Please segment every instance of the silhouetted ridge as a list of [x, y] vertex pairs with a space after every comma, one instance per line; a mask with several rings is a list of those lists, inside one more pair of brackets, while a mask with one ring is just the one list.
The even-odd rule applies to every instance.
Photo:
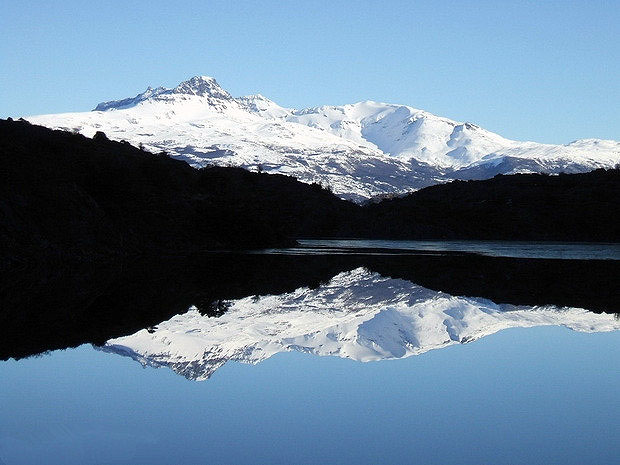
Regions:
[[400, 198], [386, 200], [366, 207], [364, 214], [372, 226], [361, 234], [373, 237], [412, 239], [472, 239], [613, 242], [620, 241], [620, 169], [599, 169], [588, 173], [553, 176], [542, 174], [499, 175], [489, 180], [477, 181], [454, 181], [447, 184], [432, 186]]
[[317, 234], [328, 234], [334, 226], [329, 220], [330, 211], [339, 211], [348, 204], [319, 187], [300, 183], [291, 177], [253, 173], [237, 168], [206, 168], [198, 171], [181, 161], [171, 159], [164, 154], [152, 154], [125, 143], [111, 141], [101, 132], [92, 139], [62, 131], [54, 131], [22, 121], [0, 121], [0, 213], [0, 238], [3, 245], [0, 251], [0, 265], [45, 257], [93, 259], [111, 255], [158, 254], [186, 254], [202, 250], [283, 246], [295, 243], [289, 237], [300, 228], [312, 226]]

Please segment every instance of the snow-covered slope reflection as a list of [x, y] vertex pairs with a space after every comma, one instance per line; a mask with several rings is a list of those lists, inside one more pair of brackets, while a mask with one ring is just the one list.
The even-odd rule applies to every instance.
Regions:
[[202, 380], [209, 378], [220, 366], [230, 360], [255, 364], [281, 351], [300, 351], [320, 355], [332, 355], [362, 361], [371, 361], [406, 357], [449, 345], [469, 342], [507, 328], [547, 325], [562, 325], [577, 331], [594, 332], [620, 329], [620, 322], [614, 315], [593, 313], [583, 309], [548, 307], [517, 307], [509, 305], [499, 305], [485, 299], [453, 296], [430, 290], [403, 280], [387, 278], [362, 268], [338, 275], [316, 289], [301, 288], [291, 293], [275, 296], [257, 296], [229, 302], [230, 309], [220, 318], [210, 318], [201, 314], [194, 308], [152, 328], [142, 330], [132, 335], [109, 340], [102, 350], [129, 356], [148, 366], [166, 366], [189, 379]]

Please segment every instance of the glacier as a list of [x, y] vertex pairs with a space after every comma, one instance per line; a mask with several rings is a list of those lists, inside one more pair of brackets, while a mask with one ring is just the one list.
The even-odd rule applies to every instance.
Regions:
[[343, 198], [360, 201], [378, 196], [397, 195], [455, 179], [487, 179], [497, 174], [583, 172], [598, 168], [610, 168], [620, 163], [620, 141], [586, 139], [560, 145], [513, 141], [486, 130], [471, 122], [457, 122], [405, 105], [367, 101], [341, 106], [323, 106], [298, 110], [283, 107], [259, 94], [235, 98], [220, 86], [213, 77], [196, 76], [172, 88], [149, 88], [134, 97], [100, 103], [91, 111], [25, 117], [30, 123], [80, 133], [91, 138], [98, 130], [104, 132], [110, 139], [127, 141], [155, 152], [165, 152], [196, 167], [214, 165], [243, 167], [247, 169], [293, 176], [304, 182], [322, 184]]
[[280, 352], [296, 351], [322, 356], [335, 356], [365, 362], [403, 358], [454, 345], [468, 343], [508, 328], [522, 328], [550, 325], [560, 325], [577, 331], [596, 332], [620, 330], [620, 320], [613, 314], [597, 314], [581, 308], [537, 307], [498, 304], [483, 298], [455, 296], [425, 288], [405, 280], [389, 278], [362, 267], [335, 275], [330, 281], [314, 289], [305, 287], [280, 295], [253, 296], [219, 303], [229, 309], [220, 317], [209, 317], [200, 313], [195, 307], [155, 326], [141, 330], [134, 334], [109, 340], [100, 350], [133, 358], [145, 366], [166, 367], [191, 380], [206, 380], [228, 361], [256, 364]]

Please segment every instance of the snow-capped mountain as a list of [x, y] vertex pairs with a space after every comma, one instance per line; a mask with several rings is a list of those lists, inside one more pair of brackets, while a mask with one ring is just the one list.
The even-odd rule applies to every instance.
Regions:
[[196, 76], [171, 89], [161, 87], [148, 89], [135, 97], [101, 103], [91, 112], [57, 114], [28, 117], [30, 122], [54, 128], [80, 132], [89, 137], [102, 130], [111, 139], [127, 141], [135, 145], [141, 144], [153, 151], [165, 151], [196, 166], [212, 164], [240, 166], [255, 170], [292, 175], [305, 182], [318, 182], [329, 186], [342, 197], [359, 200], [382, 194], [402, 193], [453, 179], [484, 179], [499, 173], [532, 172], [579, 172], [601, 167], [612, 167], [620, 162], [620, 142], [590, 139], [576, 141], [566, 145], [556, 145], [511, 141], [471, 123], [456, 122], [408, 106], [367, 101], [343, 106], [327, 106], [298, 110], [283, 108], [260, 94], [234, 98], [211, 77]]
[[109, 340], [101, 349], [133, 358], [146, 366], [165, 366], [190, 379], [205, 380], [229, 360], [255, 364], [279, 352], [298, 351], [323, 356], [337, 356], [365, 362], [406, 357], [455, 344], [466, 343], [507, 328], [549, 325], [561, 325], [574, 330], [588, 332], [620, 330], [620, 321], [614, 315], [593, 313], [583, 309], [548, 307], [518, 307], [497, 304], [481, 298], [456, 297], [427, 289], [404, 280], [388, 278], [361, 268], [338, 275], [316, 289], [300, 288], [293, 292], [276, 296], [258, 296], [226, 302], [230, 309], [221, 317], [211, 318], [200, 314], [195, 307], [152, 328], [142, 330], [132, 335]]

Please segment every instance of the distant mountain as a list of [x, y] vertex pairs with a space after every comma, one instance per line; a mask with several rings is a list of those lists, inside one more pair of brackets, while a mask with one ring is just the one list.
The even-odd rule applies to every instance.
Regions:
[[485, 299], [455, 296], [430, 290], [404, 280], [388, 278], [361, 268], [336, 275], [328, 282], [314, 289], [302, 288], [280, 295], [255, 296], [223, 303], [229, 309], [221, 316], [216, 318], [203, 315], [195, 308], [152, 327], [131, 335], [110, 340], [103, 346], [102, 350], [128, 356], [145, 365], [156, 367], [165, 366], [190, 379], [205, 380], [229, 360], [255, 364], [279, 352], [296, 351], [322, 356], [336, 356], [364, 362], [408, 357], [451, 345], [468, 343], [507, 328], [561, 325], [574, 330], [588, 332], [620, 330], [620, 322], [613, 314], [596, 314], [579, 308], [535, 307], [518, 307], [497, 304]]
[[620, 164], [620, 141], [585, 139], [565, 145], [554, 145], [509, 140], [471, 123], [461, 123], [406, 106], [368, 101], [342, 106], [327, 106], [298, 110], [284, 108], [260, 95], [234, 98], [211, 77], [196, 76], [171, 89], [161, 87], [148, 89], [135, 97], [101, 103], [91, 112], [44, 115], [28, 117], [31, 122], [53, 128], [78, 131], [89, 137], [102, 130], [112, 140], [125, 140], [134, 145], [142, 144], [152, 151], [164, 151], [197, 167], [213, 164], [291, 175], [306, 183], [316, 182], [328, 186], [341, 197], [358, 201], [380, 195], [398, 194], [454, 179], [486, 179], [495, 175], [527, 172], [572, 173]]

